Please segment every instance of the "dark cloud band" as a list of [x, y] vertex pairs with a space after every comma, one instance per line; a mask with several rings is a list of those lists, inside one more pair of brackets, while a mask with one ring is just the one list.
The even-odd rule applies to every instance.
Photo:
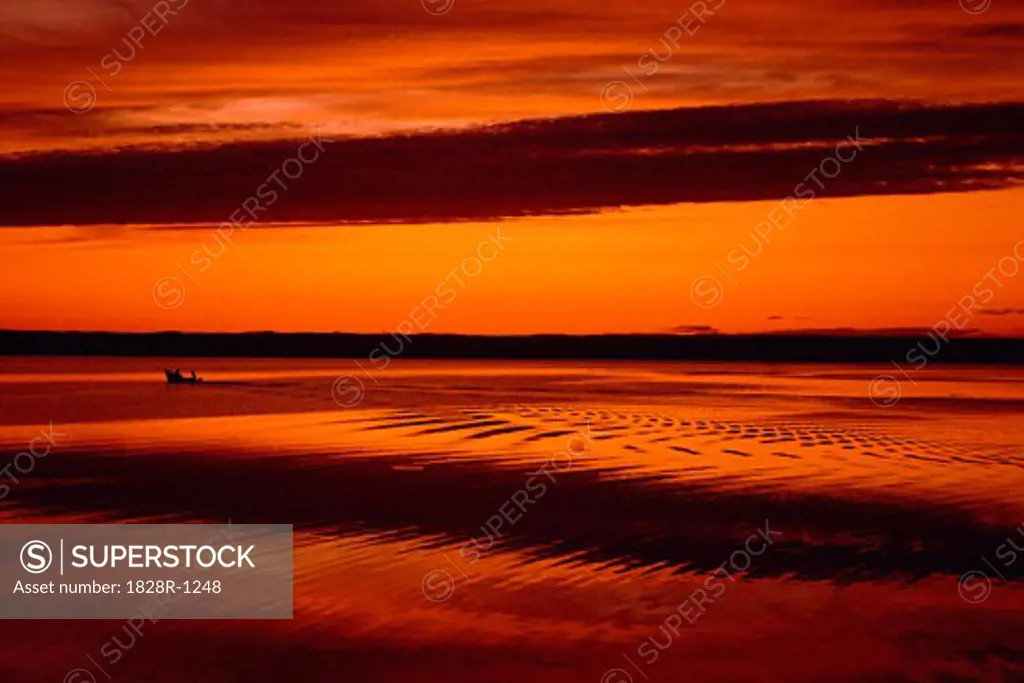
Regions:
[[[936, 106], [878, 101], [816, 101], [795, 103], [694, 108], [534, 120], [463, 130], [337, 140], [327, 144], [321, 159], [289, 191], [288, 199], [261, 213], [260, 221], [391, 222], [410, 223], [499, 219], [505, 217], [595, 212], [627, 206], [778, 199], [793, 194], [796, 186], [842, 143], [858, 135], [864, 148], [816, 193], [828, 197], [973, 191], [1006, 187], [1024, 180], [1023, 104]], [[0, 183], [7, 197], [0, 207], [1, 225], [221, 222], [264, 183], [268, 172], [294, 153], [296, 141], [281, 141], [170, 149], [137, 148], [108, 153], [50, 153], [0, 160]]]

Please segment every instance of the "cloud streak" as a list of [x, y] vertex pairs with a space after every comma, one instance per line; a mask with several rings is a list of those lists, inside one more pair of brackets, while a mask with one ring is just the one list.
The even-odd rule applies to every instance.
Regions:
[[[858, 132], [866, 149], [818, 194], [829, 197], [977, 191], [1007, 187], [1024, 180], [1023, 104], [933, 106], [877, 101], [818, 101], [797, 103], [695, 108], [533, 120], [461, 130], [347, 139], [330, 142], [324, 159], [288, 189], [288, 198], [260, 216], [260, 220], [287, 221], [421, 223], [596, 212], [630, 206], [768, 200], [786, 197], [839, 141]], [[130, 148], [111, 153], [51, 153], [13, 157], [0, 162], [0, 180], [9, 196], [0, 210], [0, 225], [223, 222], [294, 149], [294, 140], [171, 149]]]

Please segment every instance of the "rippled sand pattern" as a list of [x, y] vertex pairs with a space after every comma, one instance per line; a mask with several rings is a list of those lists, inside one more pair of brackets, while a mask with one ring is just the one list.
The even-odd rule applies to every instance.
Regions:
[[[1020, 451], [1024, 376], [1006, 369], [937, 370], [890, 409], [874, 406], [866, 397], [871, 368], [527, 363], [408, 363], [384, 372], [356, 408], [342, 409], [331, 397], [332, 380], [350, 368], [321, 362], [209, 361], [225, 385], [171, 388], [154, 381], [140, 361], [112, 361], [85, 378], [57, 362], [24, 359], [0, 371], [2, 465], [51, 419], [64, 436], [0, 505], [3, 521], [172, 520], [294, 523], [296, 530], [295, 620], [282, 622], [159, 622], [116, 664], [104, 662], [98, 650], [123, 624], [28, 622], [3, 626], [3, 681], [61, 680], [67, 671], [96, 659], [116, 681], [591, 681], [696, 680], [723, 681], [998, 681], [1024, 678], [1021, 611], [1024, 558], [1005, 566], [1008, 548], [1024, 548], [1024, 456]], [[983, 601], [957, 583], [971, 569], [993, 577]], [[693, 620], [665, 621], [700, 590], [711, 594]], [[743, 557], [749, 538], [770, 529], [772, 542], [760, 555]], [[743, 560], [716, 592], [706, 583], [727, 562]]]

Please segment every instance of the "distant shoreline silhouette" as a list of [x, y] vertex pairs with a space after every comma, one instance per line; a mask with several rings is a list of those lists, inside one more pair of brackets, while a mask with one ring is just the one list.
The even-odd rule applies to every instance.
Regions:
[[0, 330], [0, 355], [151, 357], [367, 358], [371, 352], [396, 358], [446, 359], [661, 360], [799, 362], [861, 362], [906, 364], [908, 351], [927, 350], [929, 362], [952, 363], [1024, 364], [1024, 338], [952, 338], [940, 345], [927, 336], [874, 336], [795, 334], [757, 334], [655, 335], [641, 334], [492, 336], [432, 334], [406, 336], [398, 334], [304, 333], [249, 332], [245, 333], [185, 333], [49, 332]]

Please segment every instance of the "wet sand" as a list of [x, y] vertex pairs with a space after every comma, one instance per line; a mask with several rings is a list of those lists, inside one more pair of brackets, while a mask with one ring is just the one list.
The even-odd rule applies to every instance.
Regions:
[[[170, 681], [625, 681], [1010, 680], [1024, 676], [1021, 640], [1024, 565], [1007, 539], [1024, 549], [1022, 426], [1024, 371], [1004, 368], [927, 368], [889, 408], [869, 401], [868, 388], [879, 367], [796, 365], [400, 361], [370, 378], [347, 361], [14, 359], [0, 361], [0, 466], [52, 422], [59, 438], [0, 504], [3, 522], [138, 521], [270, 522], [296, 525], [295, 619], [277, 622], [158, 622], [137, 637], [117, 621], [4, 623], [0, 678], [12, 682], [58, 680], [79, 667], [99, 680]], [[217, 385], [173, 388], [162, 383], [162, 367], [196, 367]], [[340, 374], [359, 378], [366, 393], [356, 405], [343, 408], [332, 390]], [[116, 636], [123, 656], [113, 663], [99, 650]]]

